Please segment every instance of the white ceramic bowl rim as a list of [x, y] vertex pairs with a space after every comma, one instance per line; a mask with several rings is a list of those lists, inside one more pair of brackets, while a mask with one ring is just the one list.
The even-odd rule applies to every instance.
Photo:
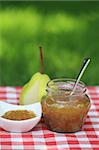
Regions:
[[[36, 116], [32, 118], [23, 120], [12, 120], [4, 118], [1, 116], [0, 117], [1, 120], [4, 121], [11, 123], [15, 122], [16, 123], [23, 123], [29, 121], [34, 121], [40, 117], [41, 117], [41, 114], [38, 115], [33, 111]], [[22, 105], [18, 105], [12, 104], [5, 102], [2, 101], [2, 103], [3, 103], [7, 105], [12, 105], [10, 106], [15, 107], [17, 108], [13, 110], [29, 110], [28, 111], [32, 109], [28, 109], [24, 107], [31, 106], [34, 106], [32, 105], [38, 104], [39, 105], [40, 104], [41, 106], [40, 102], [34, 103], [35, 104]], [[22, 109], [20, 108], [18, 109], [18, 107], [23, 107]], [[14, 109], [9, 109], [11, 110], [7, 110], [10, 111]], [[24, 108], [25, 109], [23, 109], [23, 108]], [[7, 111], [6, 110], [6, 112], [7, 112]]]
[[6, 122], [10, 122], [11, 124], [11, 122], [14, 123], [12, 122], [21, 123], [29, 121], [35, 120], [39, 118], [39, 116], [37, 116], [33, 118], [22, 120], [12, 120], [4, 118], [1, 116], [0, 115], [0, 119], [6, 121]]

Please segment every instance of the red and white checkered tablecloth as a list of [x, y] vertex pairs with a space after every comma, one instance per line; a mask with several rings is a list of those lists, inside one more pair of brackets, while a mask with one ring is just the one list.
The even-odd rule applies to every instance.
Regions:
[[[79, 132], [71, 134], [64, 134], [52, 132], [47, 129], [43, 121], [43, 119], [32, 131], [25, 133], [12, 133], [4, 131], [1, 127], [0, 130], [0, 150], [99, 150], [99, 87], [88, 87], [88, 93], [91, 99], [91, 108], [86, 119], [85, 123], [83, 127], [83, 130]], [[10, 103], [17, 104], [18, 104], [18, 100], [21, 88], [19, 87], [0, 87], [0, 100], [6, 101]]]

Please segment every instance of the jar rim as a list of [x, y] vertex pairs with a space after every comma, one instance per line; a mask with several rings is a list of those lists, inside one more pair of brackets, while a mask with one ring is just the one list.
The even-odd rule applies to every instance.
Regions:
[[[56, 78], [51, 80], [47, 83], [48, 88], [50, 86], [48, 85], [52, 82], [53, 84], [53, 82], [62, 81], [66, 81], [64, 82], [69, 81], [75, 82], [77, 80], [73, 78], [74, 79], [70, 78]], [[77, 82], [79, 83], [85, 87], [86, 86], [84, 82], [82, 81]]]
[[[52, 88], [53, 86], [53, 85], [57, 85], [58, 82], [59, 83], [65, 83], [69, 84], [72, 83], [73, 84], [71, 89], [68, 90], [72, 90], [73, 87], [76, 81], [76, 79], [66, 78], [58, 78], [50, 80], [47, 84], [47, 88], [48, 90]], [[84, 82], [80, 81], [79, 80], [78, 85], [82, 90], [81, 89], [81, 93], [85, 93], [86, 91], [86, 86]], [[67, 87], [67, 89], [68, 89], [68, 88]], [[56, 84], [55, 84], [55, 83], [56, 83]]]

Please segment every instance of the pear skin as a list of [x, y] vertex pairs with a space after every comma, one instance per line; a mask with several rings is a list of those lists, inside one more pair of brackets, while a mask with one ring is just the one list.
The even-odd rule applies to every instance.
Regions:
[[38, 73], [35, 73], [27, 84], [25, 84], [21, 92], [19, 102], [21, 105], [25, 105], [30, 104], [37, 102], [41, 102], [42, 97], [45, 95], [46, 95], [46, 86], [48, 82], [49, 80], [50, 82], [50, 77], [49, 79], [48, 75], [44, 74], [41, 74], [40, 72], [36, 72]]

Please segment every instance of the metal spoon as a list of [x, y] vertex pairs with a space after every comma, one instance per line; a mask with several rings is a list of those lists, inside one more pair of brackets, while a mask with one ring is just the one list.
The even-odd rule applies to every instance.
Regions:
[[82, 66], [78, 75], [76, 79], [76, 81], [74, 85], [73, 89], [70, 95], [72, 95], [76, 89], [77, 86], [83, 74], [89, 63], [90, 62], [90, 58], [85, 58]]

